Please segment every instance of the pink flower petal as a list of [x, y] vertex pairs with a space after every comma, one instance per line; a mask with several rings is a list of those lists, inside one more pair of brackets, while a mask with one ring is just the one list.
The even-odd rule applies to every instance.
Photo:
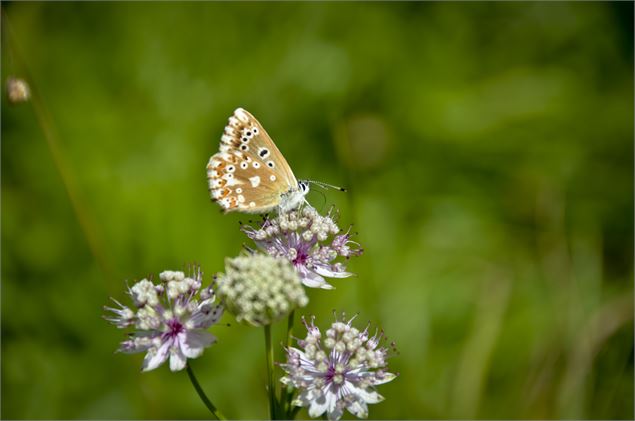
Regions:
[[165, 341], [158, 349], [154, 348], [151, 348], [146, 355], [142, 367], [142, 371], [149, 371], [154, 369], [158, 367], [165, 362], [168, 356], [170, 347], [171, 345], [171, 341]]
[[180, 348], [183, 354], [188, 358], [196, 358], [202, 354], [205, 347], [209, 346], [216, 342], [216, 337], [210, 333], [202, 330], [193, 330], [186, 333], [184, 333], [184, 340], [180, 341]]
[[182, 370], [186, 365], [187, 359], [185, 355], [181, 351], [180, 347], [176, 346], [171, 349], [170, 358], [170, 370], [174, 372]]

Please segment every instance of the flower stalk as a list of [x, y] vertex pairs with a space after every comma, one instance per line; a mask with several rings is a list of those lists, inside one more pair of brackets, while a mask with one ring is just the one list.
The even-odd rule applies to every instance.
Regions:
[[[291, 404], [292, 399], [293, 395], [293, 390], [290, 386], [286, 386], [281, 387], [281, 404], [285, 413], [286, 419], [294, 419], [294, 414], [292, 415], [293, 408]], [[292, 310], [288, 317], [287, 326], [287, 336], [286, 347], [287, 349], [291, 347], [293, 338], [293, 330], [295, 310]]]
[[274, 377], [274, 366], [273, 349], [271, 337], [271, 330], [270, 325], [265, 325], [264, 327], [267, 373], [267, 386], [269, 398], [270, 419], [273, 420], [278, 419], [277, 414]]
[[208, 409], [217, 420], [226, 420], [226, 418], [216, 407], [207, 396], [200, 385], [191, 367], [190, 362], [186, 366], [187, 373], [190, 380], [198, 395]]

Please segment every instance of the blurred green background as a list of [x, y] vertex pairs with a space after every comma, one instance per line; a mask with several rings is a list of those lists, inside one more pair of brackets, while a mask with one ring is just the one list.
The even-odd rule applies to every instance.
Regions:
[[[633, 418], [633, 4], [629, 2], [523, 3], [3, 3], [2, 75], [26, 77], [38, 97], [29, 103], [12, 105], [2, 95], [2, 418], [209, 419], [183, 372], [171, 373], [167, 367], [141, 374], [142, 355], [113, 354], [124, 334], [100, 318], [110, 295], [124, 300], [124, 282], [197, 261], [208, 276], [223, 269], [223, 257], [237, 255], [246, 239], [237, 228], [248, 216], [222, 215], [208, 197], [205, 167], [233, 110], [240, 105], [253, 113], [269, 131], [298, 176], [348, 186], [349, 193], [310, 194], [309, 199], [319, 209], [338, 206], [343, 228], [352, 223], [366, 252], [349, 265], [359, 277], [334, 281], [336, 291], [310, 290], [310, 304], [301, 314], [316, 314], [321, 327], [332, 321], [331, 309], [345, 310], [382, 326], [401, 352], [390, 364], [401, 377], [379, 389], [387, 400], [370, 408], [370, 418]], [[238, 325], [226, 314], [230, 327], [213, 327], [220, 341], [193, 364], [206, 391], [225, 414], [233, 418], [263, 419], [267, 414], [263, 331]]]

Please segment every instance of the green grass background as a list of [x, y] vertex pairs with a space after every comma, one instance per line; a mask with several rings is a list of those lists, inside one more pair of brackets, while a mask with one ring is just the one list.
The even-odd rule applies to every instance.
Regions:
[[[310, 304], [302, 313], [317, 315], [321, 327], [332, 321], [331, 309], [343, 310], [382, 326], [401, 352], [390, 364], [401, 376], [379, 389], [387, 400], [371, 407], [370, 418], [580, 418], [633, 418], [633, 8], [632, 2], [518, 3], [3, 3], [2, 76], [26, 76], [42, 101], [2, 107], [2, 418], [70, 418], [210, 418], [183, 372], [171, 373], [167, 367], [140, 374], [142, 355], [112, 354], [124, 334], [100, 318], [109, 296], [124, 298], [124, 282], [197, 261], [209, 280], [246, 241], [237, 226], [249, 217], [223, 214], [208, 198], [205, 164], [215, 151], [228, 116], [239, 105], [251, 111], [268, 130], [298, 176], [348, 186], [349, 193], [310, 194], [309, 199], [317, 208], [339, 207], [341, 226], [352, 224], [366, 253], [349, 264], [358, 277], [334, 281], [335, 291], [309, 290]], [[232, 327], [213, 327], [220, 342], [193, 363], [204, 389], [227, 416], [253, 419], [267, 416], [263, 330], [236, 325], [228, 314]]]

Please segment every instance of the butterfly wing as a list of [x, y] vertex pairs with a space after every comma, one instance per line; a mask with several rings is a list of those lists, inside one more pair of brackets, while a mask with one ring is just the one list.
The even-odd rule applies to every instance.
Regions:
[[226, 212], [237, 211], [252, 213], [262, 213], [275, 209], [281, 202], [283, 194], [297, 190], [299, 184], [285, 159], [262, 126], [253, 116], [242, 108], [237, 108], [230, 118], [221, 138], [220, 151], [211, 157], [207, 166], [208, 183], [211, 196]]

